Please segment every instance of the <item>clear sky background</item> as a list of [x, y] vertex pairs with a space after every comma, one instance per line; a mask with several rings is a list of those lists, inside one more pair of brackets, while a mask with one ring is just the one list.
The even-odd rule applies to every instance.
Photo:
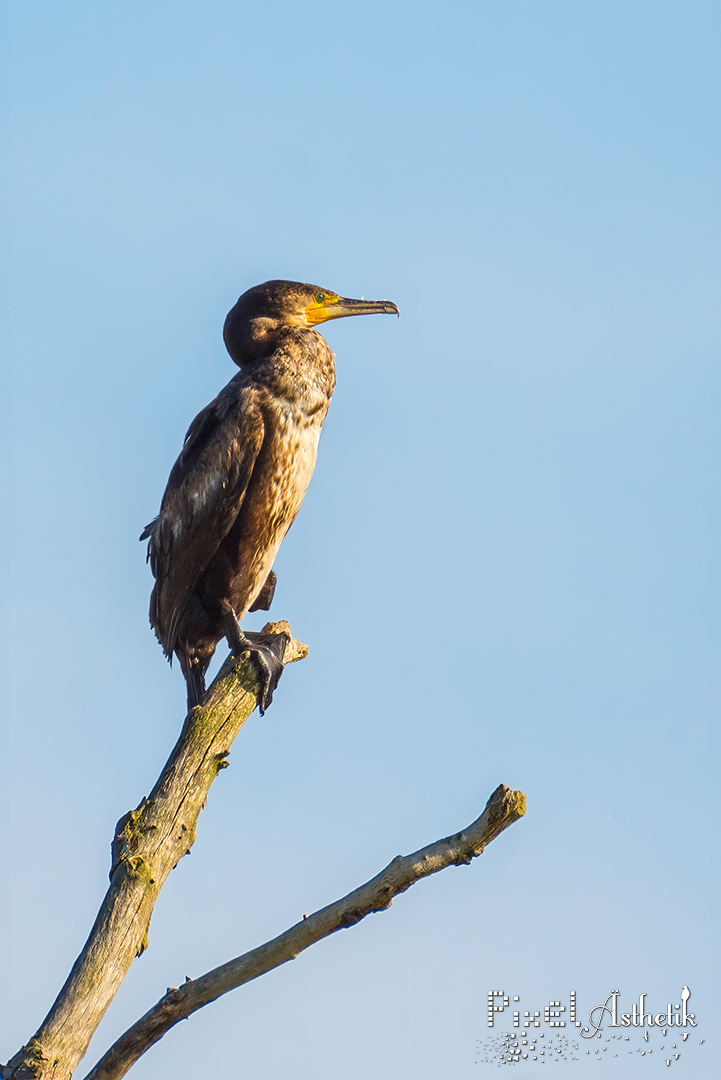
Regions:
[[[526, 792], [529, 811], [478, 860], [418, 885], [392, 906], [182, 1023], [132, 1071], [137, 1080], [195, 1075], [280, 1080], [483, 1076], [475, 1041], [487, 1039], [486, 992], [501, 987], [533, 1010], [576, 989], [581, 1017], [619, 988], [625, 1008], [644, 991], [659, 1012], [688, 984], [705, 1046], [694, 1035], [673, 1068], [695, 1078], [718, 1075], [717, 853], [719, 257], [719, 6], [709, 0], [481, 0], [344, 3], [27, 0], [12, 5], [12, 350], [4, 491], [13, 510], [6, 638], [4, 796], [6, 841], [0, 1061], [38, 1027], [84, 941], [106, 887], [112, 826], [150, 790], [184, 719], [184, 680], [166, 663], [146, 621], [151, 577], [137, 535], [154, 514], [189, 421], [236, 372], [220, 338], [224, 315], [244, 289], [273, 276], [309, 281], [347, 295], [394, 299], [402, 318], [354, 319], [328, 327], [339, 378], [308, 497], [275, 565], [280, 579], [271, 617], [289, 619], [311, 656], [287, 671], [267, 717], [250, 719], [211, 793], [193, 853], [172, 874], [153, 914], [148, 952], [134, 964], [85, 1061], [86, 1067], [166, 989], [258, 944], [372, 876], [392, 859], [469, 824], [500, 781]], [[659, 1051], [603, 1062], [622, 1077], [663, 1070]], [[541, 1062], [518, 1066], [518, 1077], [537, 1076]]]

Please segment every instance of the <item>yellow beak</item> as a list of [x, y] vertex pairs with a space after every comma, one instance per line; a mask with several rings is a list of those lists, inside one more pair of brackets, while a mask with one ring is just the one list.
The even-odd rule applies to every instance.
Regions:
[[385, 300], [375, 301], [358, 300], [331, 296], [326, 296], [323, 302], [319, 304], [314, 302], [306, 308], [305, 314], [308, 321], [311, 325], [316, 325], [332, 319], [347, 317], [357, 315], [384, 313], [399, 315], [399, 309], [393, 302]]

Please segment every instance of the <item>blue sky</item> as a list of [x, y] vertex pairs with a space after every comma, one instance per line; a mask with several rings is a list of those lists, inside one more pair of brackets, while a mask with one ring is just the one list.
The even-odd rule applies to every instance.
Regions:
[[[718, 703], [719, 9], [709, 2], [322, 3], [27, 3], [11, 5], [12, 299], [6, 487], [12, 507], [5, 655], [12, 663], [5, 748], [10, 880], [0, 963], [5, 979], [0, 1061], [37, 1028], [82, 944], [105, 888], [112, 825], [150, 789], [183, 721], [184, 683], [166, 664], [146, 622], [151, 579], [137, 535], [153, 516], [188, 423], [235, 372], [220, 338], [224, 315], [244, 289], [271, 276], [309, 281], [348, 295], [394, 299], [402, 318], [353, 320], [328, 327], [339, 376], [309, 495], [280, 553], [273, 618], [287, 617], [312, 653], [287, 672], [268, 716], [250, 720], [210, 796], [193, 853], [172, 875], [153, 914], [148, 952], [135, 964], [92, 1045], [87, 1065], [167, 988], [259, 943], [373, 875], [391, 859], [468, 824], [500, 781], [527, 793], [529, 813], [471, 866], [422, 883], [381, 914], [207, 1009], [172, 1033], [135, 1068], [133, 1076], [165, 1080], [199, 1059], [208, 1075], [250, 1075], [258, 1080], [477, 1075], [488, 989], [501, 987], [535, 1008], [576, 988], [582, 1014], [618, 987], [629, 1002], [645, 991], [662, 1009], [688, 985], [708, 1043], [684, 1049], [674, 1067], [698, 1078], [715, 1074], [718, 856], [713, 822]], [[643, 1072], [635, 1056], [616, 1075]]]

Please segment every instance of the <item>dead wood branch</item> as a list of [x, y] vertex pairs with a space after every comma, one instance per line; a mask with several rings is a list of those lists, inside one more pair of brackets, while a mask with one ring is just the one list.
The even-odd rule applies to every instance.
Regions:
[[[198, 816], [217, 773], [224, 767], [234, 739], [257, 704], [257, 673], [247, 654], [239, 659], [229, 658], [201, 703], [188, 714], [179, 738], [150, 796], [118, 822], [112, 848], [111, 882], [90, 935], [67, 980], [38, 1032], [0, 1071], [5, 1080], [69, 1080], [87, 1050], [90, 1040], [132, 963], [147, 945], [147, 934], [153, 908], [168, 875], [194, 843]], [[305, 657], [308, 648], [291, 638], [288, 622], [268, 624], [260, 635], [286, 664]]]
[[369, 914], [389, 908], [393, 898], [421, 879], [452, 865], [469, 864], [496, 836], [525, 813], [525, 795], [501, 785], [491, 796], [482, 814], [464, 831], [431, 844], [408, 856], [398, 856], [378, 875], [343, 898], [307, 917], [273, 940], [175, 989], [169, 989], [165, 996], [118, 1040], [87, 1075], [84, 1080], [120, 1080], [140, 1057], [177, 1023], [229, 991], [293, 959], [314, 943], [340, 929], [352, 926]]

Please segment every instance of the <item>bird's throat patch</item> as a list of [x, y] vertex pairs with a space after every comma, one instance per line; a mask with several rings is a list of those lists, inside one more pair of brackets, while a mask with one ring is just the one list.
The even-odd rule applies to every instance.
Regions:
[[341, 297], [336, 294], [328, 292], [319, 292], [305, 310], [305, 315], [307, 320], [310, 325], [317, 325], [333, 317], [332, 305], [336, 304], [340, 301]]

